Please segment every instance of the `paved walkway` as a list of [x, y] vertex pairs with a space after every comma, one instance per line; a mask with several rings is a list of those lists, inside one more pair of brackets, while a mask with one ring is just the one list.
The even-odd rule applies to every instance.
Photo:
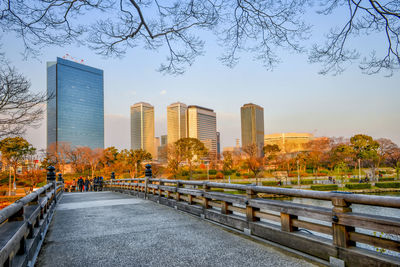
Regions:
[[228, 231], [223, 228], [200, 219], [156, 203], [121, 194], [109, 192], [65, 193], [63, 198], [57, 209], [37, 262], [37, 266], [186, 266], [310, 266], [313, 264], [270, 246], [258, 243], [243, 236]]

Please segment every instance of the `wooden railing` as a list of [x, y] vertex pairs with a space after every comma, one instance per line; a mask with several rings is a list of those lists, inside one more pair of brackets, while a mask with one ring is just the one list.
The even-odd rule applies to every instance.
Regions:
[[[230, 227], [311, 255], [327, 261], [344, 263], [349, 266], [400, 266], [400, 218], [352, 212], [351, 204], [359, 204], [400, 209], [400, 198], [390, 197], [315, 191], [259, 186], [228, 184], [223, 183], [192, 181], [140, 178], [142, 179], [124, 179], [105, 181], [105, 189], [133, 195], [149, 199]], [[293, 203], [287, 201], [268, 199], [259, 197], [262, 193], [331, 201], [332, 208]]]
[[32, 266], [39, 251], [53, 214], [56, 203], [61, 197], [64, 189], [64, 185], [62, 181], [54, 182], [49, 183], [21, 199], [6, 207], [0, 211], [0, 266]]

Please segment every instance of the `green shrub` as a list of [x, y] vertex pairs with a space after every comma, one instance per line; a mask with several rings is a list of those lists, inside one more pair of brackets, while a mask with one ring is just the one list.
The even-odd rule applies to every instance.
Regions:
[[375, 183], [375, 186], [379, 188], [400, 188], [400, 182], [377, 182], [379, 183]]
[[312, 174], [313, 173], [313, 169], [306, 169], [306, 173], [308, 174]]
[[214, 175], [218, 172], [216, 170], [209, 170], [209, 175]]
[[308, 185], [313, 184], [313, 180], [312, 179], [308, 179], [306, 180], [302, 180], [300, 181], [301, 185]]
[[311, 189], [313, 190], [322, 191], [329, 191], [336, 190], [338, 189], [338, 185], [336, 184], [329, 184], [325, 185], [311, 185]]
[[393, 177], [387, 177], [383, 178], [379, 178], [379, 181], [393, 181], [396, 179]]
[[349, 189], [369, 189], [371, 188], [371, 184], [365, 183], [347, 183], [349, 184], [345, 184], [345, 187]]
[[264, 186], [277, 186], [278, 184], [278, 182], [276, 181], [263, 181], [262, 184]]
[[358, 183], [360, 179], [358, 178], [350, 178], [349, 181], [351, 183]]
[[236, 172], [236, 176], [239, 177], [241, 176], [241, 173], [240, 172]]
[[232, 173], [232, 171], [231, 170], [230, 170], [223, 171], [223, 174], [226, 175], [231, 175]]

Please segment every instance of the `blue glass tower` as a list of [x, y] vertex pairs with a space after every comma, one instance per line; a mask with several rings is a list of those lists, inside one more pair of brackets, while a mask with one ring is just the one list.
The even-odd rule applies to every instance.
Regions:
[[103, 70], [98, 69], [60, 58], [55, 62], [47, 62], [47, 94], [53, 96], [47, 103], [47, 147], [54, 143], [64, 142], [69, 143], [72, 147], [87, 146], [93, 148], [104, 148], [104, 101], [103, 78]]

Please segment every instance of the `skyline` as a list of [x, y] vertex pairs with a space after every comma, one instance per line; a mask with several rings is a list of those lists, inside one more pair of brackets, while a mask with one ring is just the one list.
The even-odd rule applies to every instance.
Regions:
[[[129, 107], [134, 103], [143, 101], [151, 103], [155, 108], [155, 136], [160, 136], [167, 133], [167, 122], [166, 109], [169, 104], [176, 102], [190, 103], [211, 108], [217, 113], [217, 131], [221, 132], [221, 147], [234, 146], [236, 138], [240, 138], [240, 108], [243, 104], [251, 102], [264, 107], [265, 134], [284, 132], [308, 132], [320, 136], [342, 136], [349, 137], [358, 133], [364, 133], [377, 138], [382, 137], [391, 139], [400, 145], [400, 108], [397, 102], [400, 97], [400, 76], [398, 72], [388, 78], [380, 74], [373, 76], [361, 74], [357, 66], [352, 66], [343, 74], [336, 76], [318, 74], [318, 66], [308, 64], [306, 58], [300, 55], [290, 55], [271, 73], [249, 58], [243, 57], [237, 66], [232, 69], [223, 66], [216, 60], [218, 49], [210, 45], [206, 55], [200, 58], [185, 74], [177, 76], [164, 75], [155, 71], [158, 65], [158, 53], [151, 51], [130, 50], [123, 59], [104, 59], [86, 48], [72, 46], [68, 48], [49, 47], [41, 62], [37, 60], [24, 61], [19, 52], [23, 50], [20, 43], [9, 36], [5, 36], [3, 49], [13, 65], [31, 81], [33, 91], [44, 91], [46, 87], [46, 67], [45, 62], [68, 53], [79, 59], [84, 58], [85, 64], [104, 70], [105, 122], [105, 147], [130, 148], [129, 128]], [[29, 130], [25, 136], [38, 149], [45, 147], [45, 119], [37, 130]]]

